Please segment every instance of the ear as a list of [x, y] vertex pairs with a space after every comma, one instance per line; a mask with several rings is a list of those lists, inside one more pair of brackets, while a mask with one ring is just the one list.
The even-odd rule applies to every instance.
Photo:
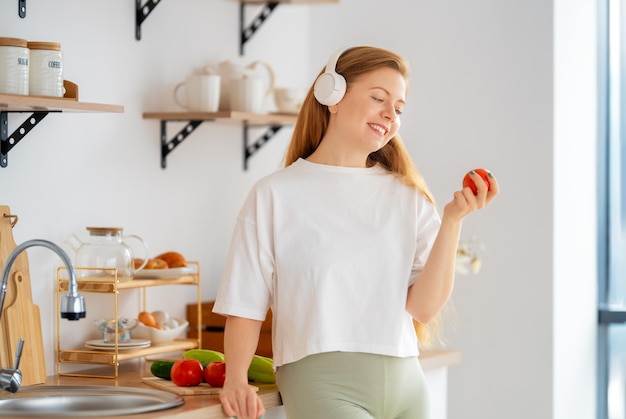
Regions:
[[336, 105], [332, 105], [328, 106], [328, 109], [331, 114], [336, 114], [338, 109], [338, 106]]

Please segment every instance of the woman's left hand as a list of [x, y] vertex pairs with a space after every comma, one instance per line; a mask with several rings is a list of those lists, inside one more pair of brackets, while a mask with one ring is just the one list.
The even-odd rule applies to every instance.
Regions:
[[488, 175], [489, 186], [480, 175], [474, 172], [469, 175], [476, 185], [477, 191], [476, 196], [469, 187], [465, 187], [461, 190], [455, 192], [453, 200], [444, 207], [444, 213], [452, 217], [461, 219], [472, 212], [483, 208], [489, 204], [499, 191], [498, 184], [496, 179], [490, 171]]

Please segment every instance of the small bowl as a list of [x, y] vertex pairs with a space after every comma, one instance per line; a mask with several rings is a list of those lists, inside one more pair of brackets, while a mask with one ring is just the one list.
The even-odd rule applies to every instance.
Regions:
[[189, 325], [188, 321], [180, 319], [174, 319], [180, 324], [173, 328], [160, 330], [153, 327], [147, 326], [140, 322], [133, 331], [131, 335], [135, 338], [149, 340], [154, 344], [164, 343], [172, 341], [185, 331]]
[[[116, 325], [115, 319], [99, 319], [94, 321], [94, 324], [102, 335], [103, 342], [107, 343], [115, 341]], [[142, 324], [136, 319], [120, 318], [117, 321], [118, 342], [129, 342], [131, 339], [131, 332], [138, 324]]]

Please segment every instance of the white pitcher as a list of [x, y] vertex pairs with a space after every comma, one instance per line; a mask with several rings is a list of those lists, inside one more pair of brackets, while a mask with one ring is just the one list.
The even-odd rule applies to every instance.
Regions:
[[[271, 95], [274, 89], [275, 81], [274, 69], [269, 63], [258, 60], [242, 68], [233, 62], [227, 60], [219, 63], [217, 67], [217, 71], [221, 78], [220, 110], [228, 110], [259, 113], [263, 113], [265, 110], [267, 98]], [[266, 75], [258, 71], [259, 67], [266, 69]]]

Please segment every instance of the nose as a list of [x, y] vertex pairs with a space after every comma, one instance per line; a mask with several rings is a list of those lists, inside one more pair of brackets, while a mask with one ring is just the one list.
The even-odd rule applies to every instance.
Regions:
[[394, 105], [390, 103], [386, 104], [383, 108], [382, 113], [383, 118], [393, 123], [395, 120], [397, 116]]

